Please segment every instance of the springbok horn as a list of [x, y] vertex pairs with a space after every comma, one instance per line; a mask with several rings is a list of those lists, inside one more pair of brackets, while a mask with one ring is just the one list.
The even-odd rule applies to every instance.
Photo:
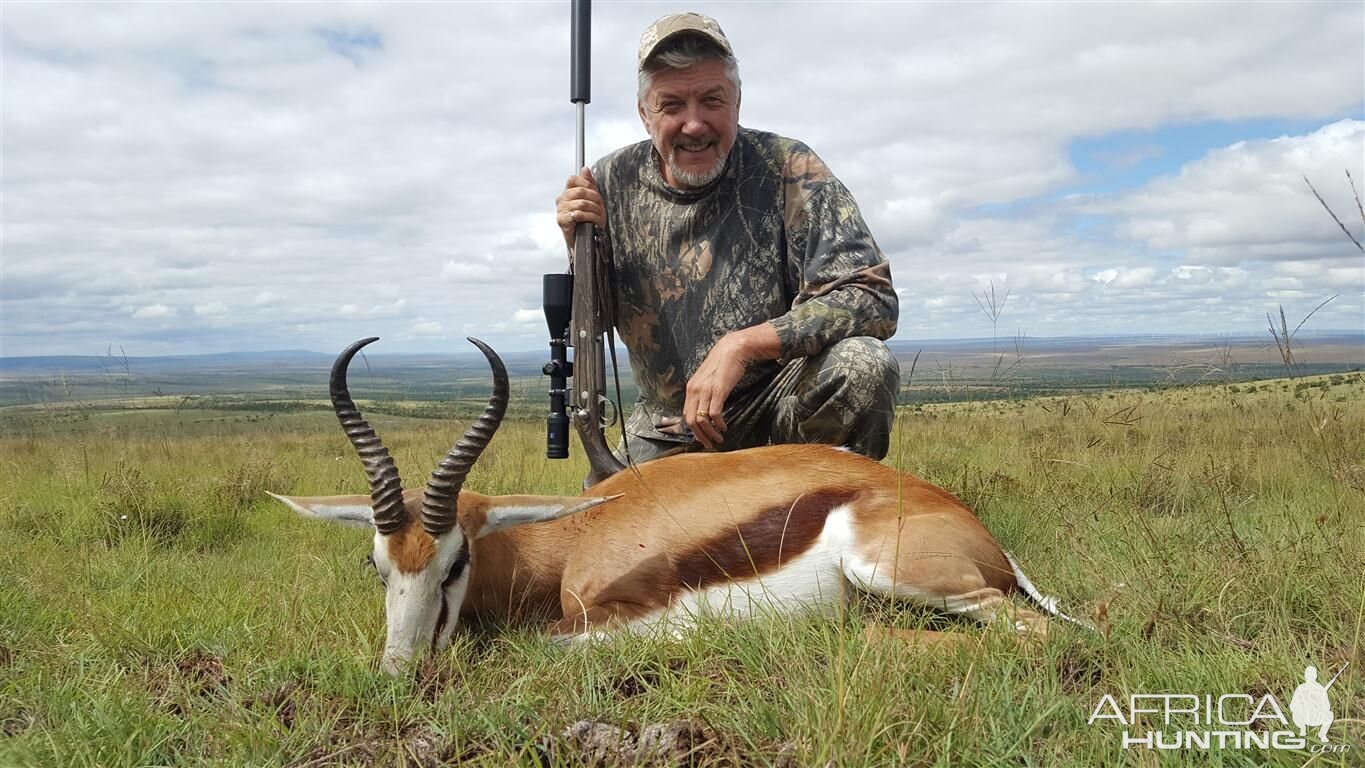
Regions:
[[343, 429], [360, 456], [371, 490], [373, 522], [380, 534], [389, 535], [402, 528], [406, 521], [401, 482], [396, 464], [376, 433], [364, 419], [350, 396], [346, 378], [349, 363], [358, 351], [379, 338], [371, 337], [353, 343], [340, 354], [332, 368], [329, 387], [332, 404]]
[[496, 353], [482, 341], [471, 337], [467, 339], [479, 348], [487, 358], [493, 373], [493, 392], [484, 412], [475, 423], [468, 428], [463, 436], [434, 470], [425, 490], [422, 509], [422, 523], [425, 530], [435, 538], [449, 531], [456, 521], [458, 495], [464, 480], [502, 421], [508, 401], [508, 376], [505, 366]]

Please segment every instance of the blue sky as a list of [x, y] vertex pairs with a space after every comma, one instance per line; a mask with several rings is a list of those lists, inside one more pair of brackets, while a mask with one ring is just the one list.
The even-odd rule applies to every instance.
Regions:
[[[7, 3], [0, 7], [0, 355], [101, 354], [111, 346], [138, 355], [300, 348], [331, 352], [364, 335], [384, 336], [384, 351], [462, 351], [470, 334], [510, 351], [543, 347], [540, 276], [565, 267], [552, 202], [572, 168], [574, 112], [568, 100], [568, 3], [269, 3]], [[1365, 263], [1302, 183], [1306, 174], [1343, 217], [1355, 208], [1343, 171], [1365, 181], [1365, 7], [1359, 3], [624, 3], [596, 3], [587, 153], [593, 158], [646, 137], [635, 113], [634, 50], [645, 25], [664, 13], [693, 8], [717, 17], [735, 46], [744, 83], [741, 124], [807, 141], [854, 194], [891, 267], [901, 302], [900, 340], [989, 336], [992, 329], [973, 296], [993, 285], [1010, 296], [1000, 330], [1032, 337], [1105, 333], [1262, 333], [1267, 311], [1301, 317], [1331, 295], [1337, 297], [1313, 318], [1314, 328], [1365, 328]]]
[[[1118, 131], [1095, 137], [1078, 137], [1070, 144], [1068, 157], [1082, 177], [1079, 184], [1061, 193], [1110, 194], [1139, 186], [1158, 176], [1176, 174], [1181, 168], [1215, 150], [1243, 141], [1267, 140], [1310, 133], [1323, 124], [1324, 119], [1263, 118], [1237, 121], [1212, 121], [1166, 125], [1155, 129]], [[1363, 106], [1358, 104], [1327, 118], [1326, 122], [1361, 117]]]

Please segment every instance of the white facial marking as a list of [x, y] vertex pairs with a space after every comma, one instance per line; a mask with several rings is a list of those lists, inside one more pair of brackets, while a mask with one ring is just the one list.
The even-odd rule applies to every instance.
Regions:
[[[376, 568], [386, 579], [385, 600], [387, 635], [381, 668], [389, 674], [398, 674], [402, 666], [430, 648], [442, 649], [448, 645], [469, 580], [469, 565], [465, 565], [462, 574], [448, 585], [442, 586], [459, 554], [465, 537], [457, 529], [437, 540], [436, 554], [422, 571], [404, 574], [389, 561], [386, 537], [377, 533], [374, 557]], [[437, 631], [443, 605], [446, 609], [445, 624]]]

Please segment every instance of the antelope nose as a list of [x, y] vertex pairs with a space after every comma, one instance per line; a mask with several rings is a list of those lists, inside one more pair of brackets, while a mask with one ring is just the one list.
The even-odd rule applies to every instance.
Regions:
[[396, 653], [386, 651], [381, 660], [380, 667], [385, 674], [396, 677], [400, 675], [404, 666], [411, 660], [411, 657]]

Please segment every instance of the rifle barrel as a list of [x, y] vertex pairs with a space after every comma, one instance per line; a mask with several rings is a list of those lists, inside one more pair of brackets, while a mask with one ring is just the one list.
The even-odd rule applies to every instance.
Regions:
[[590, 103], [591, 4], [589, 0], [572, 0], [571, 9], [571, 101], [575, 103]]
[[586, 104], [590, 102], [591, 44], [591, 0], [571, 0], [571, 100], [576, 106], [576, 164], [574, 170], [576, 174], [585, 164], [585, 126]]
[[576, 103], [576, 109], [577, 113], [576, 118], [576, 163], [574, 169], [575, 174], [586, 165], [585, 148], [585, 103]]

